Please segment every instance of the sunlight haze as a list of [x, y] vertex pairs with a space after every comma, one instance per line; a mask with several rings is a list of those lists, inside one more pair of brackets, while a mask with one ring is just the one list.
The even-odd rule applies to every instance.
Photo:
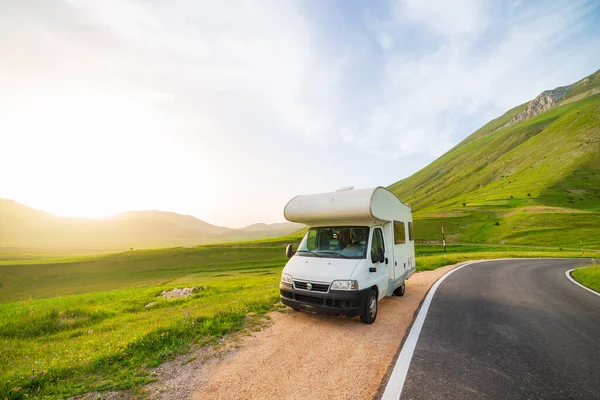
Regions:
[[443, 1], [430, 2], [428, 7], [417, 1], [352, 2], [243, 1], [239, 2], [135, 1], [5, 1], [0, 4], [0, 140], [0, 198], [13, 199], [34, 208], [64, 216], [104, 217], [128, 210], [156, 209], [192, 215], [213, 224], [231, 227], [284, 221], [282, 210], [287, 201], [298, 194], [328, 191], [351, 185], [358, 187], [386, 186], [408, 176], [430, 163], [486, 122], [547, 89], [568, 84], [597, 70], [600, 60], [599, 8], [597, 2], [571, 1], [548, 3], [461, 1], [450, 7]]

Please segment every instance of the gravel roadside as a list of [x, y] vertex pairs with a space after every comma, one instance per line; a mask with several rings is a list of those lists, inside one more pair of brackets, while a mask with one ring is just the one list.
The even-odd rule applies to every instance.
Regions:
[[[437, 279], [455, 266], [448, 266], [437, 270], [416, 273], [406, 282], [406, 293], [404, 297], [391, 297], [381, 300], [376, 323], [372, 325], [363, 324], [357, 319], [309, 314], [290, 310], [283, 313], [277, 312], [271, 313], [272, 325], [261, 331], [242, 339], [238, 348], [217, 359], [212, 359], [193, 369], [194, 376], [186, 379], [178, 373], [178, 380], [184, 380], [195, 389], [193, 399], [285, 399], [308, 398], [312, 400], [325, 399], [369, 399], [374, 397], [394, 358], [417, 309], [428, 290]], [[161, 398], [171, 398], [168, 389]]]

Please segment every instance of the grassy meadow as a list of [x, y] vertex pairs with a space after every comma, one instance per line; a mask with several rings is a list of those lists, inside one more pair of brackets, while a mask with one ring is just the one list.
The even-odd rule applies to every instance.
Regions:
[[[285, 244], [299, 241], [298, 235], [271, 241], [168, 249], [140, 250], [99, 256], [63, 257], [24, 256], [20, 261], [12, 254], [0, 262], [0, 395], [1, 399], [40, 398], [63, 398], [92, 391], [119, 390], [135, 390], [151, 380], [150, 368], [190, 350], [190, 346], [207, 344], [224, 335], [244, 328], [248, 322], [248, 312], [259, 316], [278, 307], [278, 284], [281, 270], [286, 262], [284, 252]], [[443, 258], [441, 245], [417, 245], [417, 270], [428, 270], [466, 260], [504, 257], [579, 256], [581, 252], [555, 248], [547, 248], [468, 245], [452, 245], [448, 247], [448, 258]], [[199, 288], [191, 297], [180, 299], [165, 299], [158, 297], [163, 290], [195, 286]]]
[[[48, 398], [63, 398], [92, 391], [131, 389], [151, 380], [148, 369], [176, 355], [188, 351], [191, 344], [206, 344], [225, 334], [243, 328], [248, 313], [262, 314], [274, 308], [278, 298], [278, 281], [285, 259], [282, 245], [276, 243], [237, 245], [135, 251], [56, 262], [52, 259], [40, 259], [36, 265], [27, 258], [21, 265], [13, 259], [1, 264], [0, 311], [0, 398], [14, 399], [31, 397]], [[164, 289], [199, 286], [192, 297], [177, 299], [157, 298]]]

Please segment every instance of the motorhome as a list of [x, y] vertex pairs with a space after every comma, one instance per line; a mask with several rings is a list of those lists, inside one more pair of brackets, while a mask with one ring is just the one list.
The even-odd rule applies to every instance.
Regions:
[[402, 203], [393, 193], [382, 187], [365, 189], [344, 188], [334, 192], [297, 196], [288, 202], [284, 210], [284, 217], [291, 222], [303, 223], [309, 227], [296, 252], [289, 244], [285, 252], [290, 259], [283, 270], [280, 285], [280, 297], [282, 303], [296, 310], [318, 313], [345, 315], [349, 317], [360, 316], [361, 321], [370, 324], [376, 320], [379, 300], [390, 295], [404, 296], [405, 281], [416, 271], [412, 215], [410, 207]]

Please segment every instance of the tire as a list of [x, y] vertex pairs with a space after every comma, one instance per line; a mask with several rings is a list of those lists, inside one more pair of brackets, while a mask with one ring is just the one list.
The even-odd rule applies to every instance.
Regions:
[[393, 295], [400, 296], [398, 297], [404, 296], [405, 290], [405, 282], [403, 282], [402, 285], [395, 289], [393, 293], [395, 294]]
[[368, 294], [364, 312], [360, 317], [361, 321], [367, 324], [371, 324], [375, 322], [377, 315], [378, 307], [377, 294], [374, 288]]

